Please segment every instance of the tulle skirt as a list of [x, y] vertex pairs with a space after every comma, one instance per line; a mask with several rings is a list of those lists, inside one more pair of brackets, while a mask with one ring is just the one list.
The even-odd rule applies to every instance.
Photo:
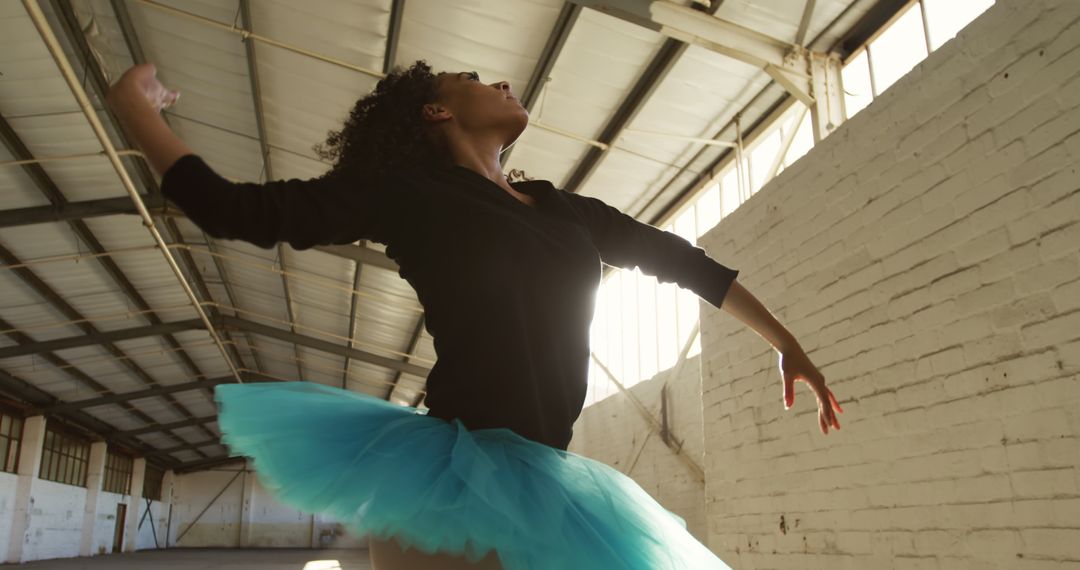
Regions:
[[326, 513], [358, 535], [386, 539], [393, 537], [406, 549], [462, 555], [474, 563], [494, 548], [505, 570], [575, 569], [730, 570], [729, 566], [686, 531], [685, 521], [664, 508], [630, 478], [598, 461], [529, 440], [506, 428], [468, 430], [457, 418], [450, 423], [417, 410], [363, 394], [309, 382], [219, 384], [215, 391], [223, 440], [232, 455], [250, 457], [260, 480], [280, 502], [308, 513]]

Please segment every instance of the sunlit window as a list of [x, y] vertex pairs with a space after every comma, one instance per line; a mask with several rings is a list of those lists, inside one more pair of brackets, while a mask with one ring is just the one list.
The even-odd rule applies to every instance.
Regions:
[[[701, 300], [695, 293], [672, 284], [662, 284], [636, 270], [615, 270], [605, 278], [597, 293], [596, 310], [590, 332], [592, 352], [621, 384], [628, 388], [674, 366], [682, 349], [690, 342], [688, 357], [700, 353], [700, 334], [690, 337], [698, 321]], [[923, 0], [925, 4], [927, 30], [923, 25], [923, 6], [915, 1], [870, 44], [847, 62], [841, 72], [846, 116], [850, 118], [926, 57], [928, 44], [935, 50], [993, 4], [993, 0]], [[803, 104], [795, 104], [785, 115], [768, 127], [744, 153], [742, 180], [734, 162], [727, 165], [718, 182], [713, 179], [669, 225], [659, 228], [681, 236], [693, 243], [763, 187], [776, 173], [769, 171], [775, 163], [779, 172], [795, 163], [814, 146], [812, 116]], [[617, 393], [618, 389], [596, 362], [590, 361], [586, 406]], [[790, 141], [785, 153], [785, 140]]]
[[897, 20], [875, 40], [870, 45], [873, 78], [877, 93], [882, 93], [896, 81], [907, 73], [927, 56], [925, 33], [923, 26], [921, 11], [917, 3], [909, 6]]
[[846, 115], [849, 119], [871, 103], [874, 97], [868, 61], [868, 53], [864, 50], [858, 56], [854, 58], [842, 69], [841, 76], [843, 86]]
[[845, 64], [842, 75], [846, 116], [850, 118], [871, 103], [874, 97], [886, 90], [900, 78], [906, 74], [929, 54], [926, 49], [935, 50], [945, 43], [994, 4], [993, 0], [921, 0], [908, 5], [897, 19], [864, 49], [860, 51]]
[[931, 49], [935, 50], [954, 37], [961, 30], [994, 4], [994, 0], [923, 0], [927, 17], [928, 32]]
[[[791, 144], [786, 154], [782, 166], [787, 167], [793, 164], [807, 153], [814, 146], [812, 116], [806, 108], [801, 109], [802, 120], [798, 125]], [[796, 119], [800, 113], [796, 113], [795, 115]]]

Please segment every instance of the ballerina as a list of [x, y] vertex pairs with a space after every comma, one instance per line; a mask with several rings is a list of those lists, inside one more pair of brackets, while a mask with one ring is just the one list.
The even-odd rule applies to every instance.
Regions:
[[344, 125], [314, 150], [334, 164], [322, 177], [233, 184], [219, 175], [170, 130], [158, 114], [180, 96], [159, 83], [153, 64], [134, 65], [111, 88], [107, 102], [162, 180], [162, 192], [210, 237], [245, 241], [267, 249], [283, 241], [298, 249], [368, 240], [382, 243], [420, 299], [438, 358], [427, 379], [425, 412], [361, 393], [304, 381], [225, 384], [215, 388], [222, 438], [232, 455], [250, 457], [261, 480], [280, 501], [306, 512], [328, 512], [368, 539], [374, 568], [472, 568], [518, 570], [542, 568], [724, 569], [729, 567], [686, 531], [685, 521], [661, 506], [630, 478], [600, 462], [566, 451], [585, 398], [589, 353], [589, 329], [603, 263], [641, 271], [688, 289], [747, 324], [778, 351], [785, 409], [794, 405], [794, 382], [805, 382], [817, 398], [819, 430], [839, 429], [840, 404], [795, 338], [735, 279], [739, 272], [723, 265], [683, 238], [638, 221], [598, 199], [567, 192], [544, 180], [513, 181], [503, 174], [500, 156], [525, 130], [529, 116], [506, 82], [482, 83], [476, 72], [436, 73], [423, 61], [396, 69], [356, 103]]

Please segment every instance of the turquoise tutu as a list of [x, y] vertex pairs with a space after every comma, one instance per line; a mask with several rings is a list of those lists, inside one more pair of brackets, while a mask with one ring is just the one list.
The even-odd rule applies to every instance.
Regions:
[[463, 555], [473, 563], [495, 549], [505, 570], [576, 569], [731, 570], [725, 563], [687, 532], [684, 520], [666, 510], [630, 478], [598, 461], [529, 440], [506, 428], [469, 430], [456, 418], [452, 423], [372, 396], [309, 382], [221, 384], [215, 388], [220, 430], [231, 455], [251, 457], [261, 482], [283, 503], [308, 513], [324, 513], [334, 517], [360, 536], [394, 537], [406, 548]]

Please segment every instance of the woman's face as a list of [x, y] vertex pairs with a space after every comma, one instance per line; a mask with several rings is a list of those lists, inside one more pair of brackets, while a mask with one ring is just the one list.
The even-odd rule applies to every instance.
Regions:
[[435, 104], [426, 106], [430, 117], [443, 119], [452, 118], [459, 129], [480, 134], [492, 132], [501, 136], [504, 149], [517, 140], [528, 124], [529, 114], [513, 94], [507, 82], [483, 84], [476, 72], [462, 72], [454, 73], [444, 72], [437, 75], [437, 100]]

